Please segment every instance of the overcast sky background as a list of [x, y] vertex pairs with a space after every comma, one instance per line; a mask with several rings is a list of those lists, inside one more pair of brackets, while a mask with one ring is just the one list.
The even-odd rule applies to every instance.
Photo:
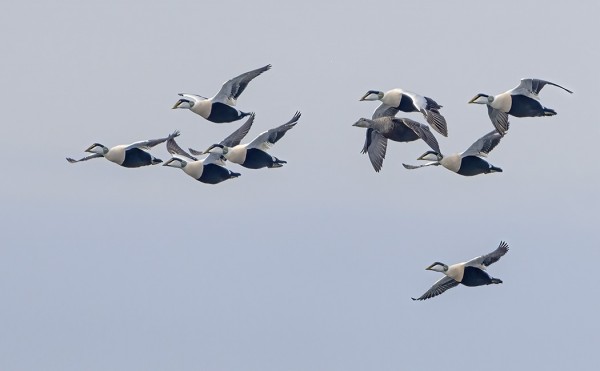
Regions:
[[[324, 370], [461, 370], [472, 365], [487, 369], [595, 370], [600, 333], [598, 288], [600, 168], [597, 161], [600, 126], [597, 119], [600, 52], [597, 45], [599, 4], [520, 1], [493, 2], [305, 1], [288, 4], [272, 1], [115, 1], [7, 2], [0, 15], [3, 180], [1, 184], [2, 245], [0, 249], [0, 370]], [[369, 89], [386, 90], [399, 87], [429, 96], [444, 106], [450, 137], [436, 136], [444, 153], [460, 152], [492, 128], [484, 106], [466, 104], [478, 92], [497, 94], [516, 86], [522, 77], [544, 78], [575, 91], [572, 95], [548, 85], [541, 93], [542, 103], [558, 112], [557, 117], [513, 119], [510, 131], [488, 159], [504, 173], [466, 178], [437, 167], [407, 172], [400, 163], [412, 163], [429, 148], [422, 142], [390, 143], [382, 172], [376, 175], [362, 149], [365, 131], [351, 126], [359, 117], [370, 117], [378, 103], [357, 101]], [[253, 81], [237, 102], [240, 110], [257, 112], [254, 126], [246, 139], [289, 120], [297, 109], [303, 113], [299, 123], [271, 151], [289, 164], [279, 169], [252, 170], [228, 164], [243, 176], [215, 186], [199, 183], [178, 170], [159, 166], [126, 170], [101, 158], [72, 166], [64, 157], [79, 157], [95, 141], [110, 146], [163, 136], [181, 129], [180, 145], [202, 149], [232, 133], [243, 121], [217, 126], [186, 110], [170, 110], [180, 91], [212, 96], [226, 79], [270, 63], [274, 67]], [[414, 303], [410, 298], [426, 291], [441, 275], [423, 269], [436, 260], [452, 264], [492, 251], [502, 239], [509, 243], [511, 251], [488, 271], [505, 284], [476, 288], [460, 286], [432, 300]], [[152, 152], [163, 160], [169, 157], [162, 144]], [[423, 122], [420, 114], [401, 114]]]

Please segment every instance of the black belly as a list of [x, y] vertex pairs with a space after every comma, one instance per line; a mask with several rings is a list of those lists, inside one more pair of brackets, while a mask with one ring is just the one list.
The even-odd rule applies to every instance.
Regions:
[[267, 167], [272, 167], [274, 162], [272, 156], [265, 152], [259, 149], [252, 148], [247, 150], [245, 161], [241, 165], [247, 168], [256, 169]]
[[203, 171], [201, 176], [198, 180], [201, 182], [209, 184], [216, 184], [229, 179], [235, 177], [239, 176], [239, 174], [234, 173], [223, 167], [215, 164], [204, 164]]
[[125, 157], [123, 163], [120, 165], [129, 168], [135, 168], [149, 165], [153, 164], [152, 157], [149, 153], [137, 148], [133, 148], [125, 151]]
[[490, 172], [490, 166], [488, 162], [476, 156], [467, 156], [461, 159], [461, 165], [457, 173], [461, 175], [468, 176], [472, 176], [480, 174], [486, 174]]
[[402, 95], [398, 108], [400, 111], [407, 112], [415, 112], [419, 110], [415, 107], [415, 106], [412, 99], [403, 94]]
[[484, 271], [478, 268], [474, 267], [465, 267], [463, 278], [461, 284], [472, 287], [475, 286], [488, 285], [492, 283], [490, 276]]
[[212, 103], [210, 115], [206, 118], [210, 121], [217, 123], [223, 123], [235, 121], [242, 117], [236, 109], [228, 105], [218, 102], [214, 102], [216, 103]]
[[534, 99], [521, 95], [514, 95], [510, 97], [512, 98], [511, 108], [508, 114], [517, 117], [530, 117], [545, 116], [544, 109], [540, 102]]

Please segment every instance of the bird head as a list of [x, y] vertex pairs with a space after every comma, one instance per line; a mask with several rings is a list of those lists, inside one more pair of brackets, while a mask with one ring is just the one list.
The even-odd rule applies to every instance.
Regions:
[[371, 127], [372, 123], [372, 121], [368, 119], [364, 118], [360, 118], [357, 122], [352, 125], [356, 127], [367, 128]]
[[383, 98], [384, 94], [383, 92], [374, 90], [370, 90], [359, 100], [362, 101], [369, 101], [380, 100]]
[[226, 155], [228, 152], [228, 147], [225, 146], [220, 144], [212, 144], [208, 149], [203, 152], [203, 154], [209, 154], [207, 153], [222, 155]]
[[176, 157], [173, 157], [165, 162], [162, 166], [166, 166], [178, 168], [184, 168], [187, 164], [188, 163], [184, 160]]
[[494, 99], [494, 97], [481, 93], [479, 94], [478, 94], [469, 101], [468, 103], [483, 104], [487, 104], [491, 103]]
[[441, 154], [435, 151], [428, 151], [426, 152], [418, 158], [418, 160], [433, 161], [441, 161], [443, 157]]
[[180, 108], [184, 108], [189, 109], [193, 107], [194, 103], [194, 102], [188, 99], [186, 99], [182, 98], [177, 101], [172, 108], [173, 109]]
[[93, 144], [85, 150], [85, 152], [98, 154], [103, 155], [104, 155], [110, 150], [105, 146], [104, 145], [97, 143], [95, 143]]
[[446, 264], [439, 262], [434, 262], [434, 263], [427, 267], [426, 270], [430, 270], [443, 273], [447, 271], [448, 270], [448, 266]]

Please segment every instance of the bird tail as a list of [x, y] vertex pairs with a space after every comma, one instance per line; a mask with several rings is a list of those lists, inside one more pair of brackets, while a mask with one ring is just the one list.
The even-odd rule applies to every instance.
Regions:
[[502, 284], [503, 282], [503, 281], [497, 278], [491, 278], [491, 284]]
[[152, 161], [152, 165], [154, 165], [159, 164], [163, 162], [161, 159], [155, 158], [153, 156]]
[[230, 171], [230, 177], [232, 178], [236, 178], [242, 175], [239, 173], [237, 173]]
[[239, 117], [242, 118], [250, 115], [253, 113], [249, 113], [240, 111], [241, 116]]
[[277, 159], [279, 158], [274, 157], [273, 159], [273, 163], [271, 167], [272, 168], [278, 168], [284, 166], [282, 165], [287, 163], [287, 162], [283, 160]]
[[546, 109], [545, 107], [543, 112], [545, 116], [553, 116], [557, 114], [557, 112], [555, 110], [547, 108]]
[[500, 168], [492, 165], [490, 165], [490, 173], [498, 172], [502, 172], [504, 171]]

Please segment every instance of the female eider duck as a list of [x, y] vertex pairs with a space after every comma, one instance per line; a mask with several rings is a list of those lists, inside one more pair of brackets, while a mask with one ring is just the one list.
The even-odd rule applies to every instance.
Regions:
[[379, 100], [383, 103], [404, 112], [421, 112], [428, 122], [437, 132], [446, 137], [448, 136], [447, 124], [445, 118], [439, 113], [439, 109], [443, 107], [430, 98], [422, 96], [418, 94], [400, 89], [393, 89], [386, 92], [371, 90], [366, 93], [359, 101], [368, 101]]
[[90, 160], [90, 159], [102, 157], [121, 166], [129, 168], [135, 168], [150, 165], [155, 165], [163, 162], [144, 150], [151, 148], [159, 144], [178, 136], [180, 132], [177, 131], [165, 138], [142, 141], [137, 142], [127, 145], [119, 145], [109, 148], [96, 142], [84, 151], [93, 154], [75, 161], [73, 158], [67, 158], [68, 162], [73, 163]]
[[428, 151], [417, 159], [420, 160], [434, 161], [423, 165], [416, 166], [403, 164], [404, 167], [411, 170], [427, 166], [436, 166], [441, 165], [447, 169], [463, 176], [471, 176], [496, 172], [502, 172], [502, 169], [494, 166], [480, 157], [484, 157], [496, 147], [502, 138], [501, 134], [494, 130], [481, 138], [473, 144], [464, 152], [447, 156], [443, 156], [439, 151]]
[[206, 98], [198, 95], [179, 93], [183, 98], [179, 99], [172, 108], [186, 108], [212, 122], [217, 123], [225, 123], [238, 120], [250, 114], [238, 110], [235, 107], [237, 100], [249, 83], [253, 79], [271, 68], [271, 64], [245, 73], [225, 82], [217, 94], [211, 98]]
[[508, 114], [517, 117], [526, 117], [553, 116], [557, 114], [555, 110], [544, 107], [539, 100], [538, 94], [545, 85], [552, 85], [560, 88], [572, 94], [572, 91], [554, 83], [537, 79], [521, 79], [520, 85], [508, 91], [494, 96], [490, 96], [485, 94], [478, 94], [467, 103], [486, 104], [489, 116], [494, 126], [500, 134], [504, 134], [508, 129]]
[[263, 132], [250, 142], [245, 144], [235, 144], [235, 142], [227, 143], [229, 137], [219, 144], [213, 144], [206, 150], [202, 152], [190, 149], [192, 154], [203, 154], [208, 153], [221, 156], [230, 161], [250, 169], [271, 168], [277, 168], [288, 162], [279, 159], [267, 153], [270, 148], [285, 135], [285, 133], [296, 125], [301, 115], [301, 112], [296, 112], [294, 116], [286, 123], [278, 127]]
[[438, 142], [427, 126], [407, 118], [398, 118], [394, 117], [399, 109], [381, 104], [373, 114], [371, 119], [361, 118], [352, 126], [367, 128], [365, 143], [361, 153], [368, 153], [369, 158], [374, 169], [377, 173], [381, 170], [386, 153], [388, 139], [399, 142], [409, 142], [421, 139], [431, 147], [435, 152], [440, 152]]
[[449, 266], [439, 262], [435, 262], [425, 269], [443, 273], [446, 276], [439, 280], [426, 292], [420, 298], [411, 298], [414, 300], [425, 300], [441, 294], [447, 290], [461, 284], [471, 287], [493, 284], [501, 284], [502, 280], [490, 277], [485, 271], [486, 267], [496, 262], [507, 253], [509, 248], [507, 243], [502, 241], [496, 250], [486, 255], [480, 256], [469, 261], [451, 265]]
[[233, 172], [224, 167], [224, 161], [221, 156], [212, 154], [204, 159], [200, 160], [190, 155], [180, 148], [173, 138], [167, 141], [167, 150], [172, 154], [176, 156], [183, 156], [188, 158], [193, 161], [187, 161], [179, 157], [174, 157], [165, 162], [163, 166], [173, 167], [182, 169], [186, 174], [203, 183], [210, 184], [217, 184], [229, 179], [239, 177], [241, 174]]

